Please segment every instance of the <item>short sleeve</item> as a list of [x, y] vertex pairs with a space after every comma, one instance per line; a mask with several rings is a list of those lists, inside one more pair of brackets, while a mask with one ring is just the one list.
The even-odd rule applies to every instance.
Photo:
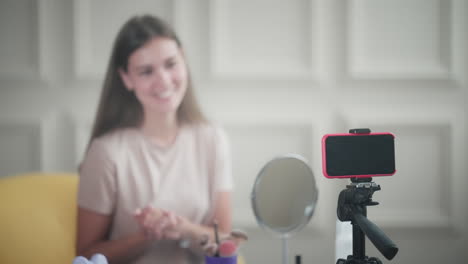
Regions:
[[91, 144], [80, 166], [79, 171], [78, 206], [100, 213], [108, 215], [111, 214], [115, 206], [116, 200], [116, 176], [115, 159], [111, 156], [112, 151], [108, 142], [96, 139]]
[[214, 190], [217, 191], [231, 191], [234, 187], [232, 175], [232, 164], [231, 149], [229, 139], [227, 135], [223, 129], [219, 127], [216, 127], [214, 141], [215, 153], [214, 162], [215, 160], [214, 169], [214, 177], [215, 175]]

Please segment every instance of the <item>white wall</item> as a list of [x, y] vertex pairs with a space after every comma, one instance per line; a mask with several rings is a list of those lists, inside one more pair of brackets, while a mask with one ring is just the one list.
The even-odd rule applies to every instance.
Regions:
[[[200, 101], [208, 115], [226, 127], [233, 145], [235, 178], [237, 189], [235, 196], [235, 225], [250, 232], [251, 239], [242, 251], [249, 263], [280, 263], [280, 240], [258, 228], [250, 209], [249, 196], [256, 174], [268, 159], [286, 152], [296, 152], [303, 155], [311, 162], [320, 189], [319, 204], [312, 221], [303, 232], [291, 238], [291, 254], [302, 253], [304, 263], [334, 263], [336, 202], [339, 191], [347, 184], [347, 180], [326, 180], [321, 174], [320, 138], [325, 133], [345, 132], [352, 127], [368, 127], [375, 131], [389, 131], [396, 134], [397, 175], [375, 179], [383, 188], [373, 196], [381, 205], [369, 209], [369, 218], [381, 227], [401, 248], [393, 263], [463, 263], [467, 260], [468, 228], [468, 191], [468, 141], [468, 107], [468, 4], [466, 0], [175, 0], [116, 1], [112, 0], [0, 0], [0, 176], [29, 171], [74, 171], [83, 154], [113, 39], [119, 27], [131, 14], [150, 12], [169, 20], [180, 34], [186, 48]], [[369, 242], [367, 254], [384, 259]]]

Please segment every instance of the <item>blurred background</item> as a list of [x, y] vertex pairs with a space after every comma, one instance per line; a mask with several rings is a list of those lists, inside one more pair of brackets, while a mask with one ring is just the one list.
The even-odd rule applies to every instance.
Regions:
[[[335, 263], [336, 205], [339, 193], [350, 180], [328, 180], [323, 177], [321, 165], [321, 138], [323, 134], [347, 132], [349, 128], [366, 127], [375, 132], [393, 132], [396, 136], [396, 160], [397, 172], [394, 176], [373, 178], [383, 188], [373, 196], [381, 205], [369, 208], [368, 218], [382, 228], [401, 249], [392, 263], [464, 263], [468, 257], [468, 139], [468, 0], [140, 0], [134, 1], [95, 0], [0, 0], [0, 176], [6, 176], [31, 171], [76, 172], [89, 136], [112, 43], [119, 28], [131, 15], [149, 13], [163, 17], [175, 27], [184, 44], [198, 97], [207, 115], [225, 127], [231, 139], [236, 190], [234, 198], [234, 226], [250, 233], [250, 240], [242, 250], [247, 263], [281, 263], [281, 240], [259, 228], [252, 213], [249, 198], [256, 175], [266, 162], [277, 155], [294, 152], [305, 156], [314, 171], [319, 190], [319, 200], [316, 212], [308, 226], [290, 239], [290, 254], [302, 254], [303, 263]], [[367, 254], [384, 259], [371, 243], [367, 242]]]

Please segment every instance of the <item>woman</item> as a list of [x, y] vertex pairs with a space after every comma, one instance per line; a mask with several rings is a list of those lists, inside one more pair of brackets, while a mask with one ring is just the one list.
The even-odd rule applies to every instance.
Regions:
[[77, 254], [88, 257], [96, 253], [102, 253], [113, 263], [198, 263], [202, 261], [202, 254], [198, 248], [200, 238], [208, 235], [213, 239], [213, 220], [217, 221], [220, 232], [227, 233], [231, 231], [231, 215], [230, 194], [232, 186], [229, 145], [222, 129], [206, 121], [195, 100], [184, 54], [179, 40], [174, 32], [164, 21], [152, 16], [132, 17], [121, 29], [115, 41], [106, 76], [88, 149], [80, 168], [80, 179], [78, 197], [78, 215]]

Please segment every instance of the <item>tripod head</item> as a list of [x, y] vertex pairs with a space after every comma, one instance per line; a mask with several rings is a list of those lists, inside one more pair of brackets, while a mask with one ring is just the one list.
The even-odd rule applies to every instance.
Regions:
[[372, 196], [375, 191], [381, 190], [380, 185], [372, 182], [372, 178], [351, 178], [352, 183], [346, 186], [346, 189], [342, 190], [339, 196], [338, 202], [337, 213], [338, 219], [343, 222], [350, 221], [353, 226], [353, 255], [352, 257], [358, 260], [366, 260], [365, 252], [364, 233], [381, 253], [390, 261], [397, 254], [398, 250], [396, 246], [385, 234], [379, 227], [367, 219], [367, 206], [371, 206], [378, 205], [378, 202], [372, 201]]
[[348, 221], [352, 221], [355, 213], [366, 215], [367, 211], [366, 206], [371, 206], [380, 204], [378, 202], [372, 201], [372, 196], [375, 191], [381, 190], [380, 185], [372, 182], [372, 178], [351, 178], [352, 184], [348, 185], [346, 189], [341, 192], [339, 196], [338, 203], [337, 215], [339, 220], [343, 222]]

